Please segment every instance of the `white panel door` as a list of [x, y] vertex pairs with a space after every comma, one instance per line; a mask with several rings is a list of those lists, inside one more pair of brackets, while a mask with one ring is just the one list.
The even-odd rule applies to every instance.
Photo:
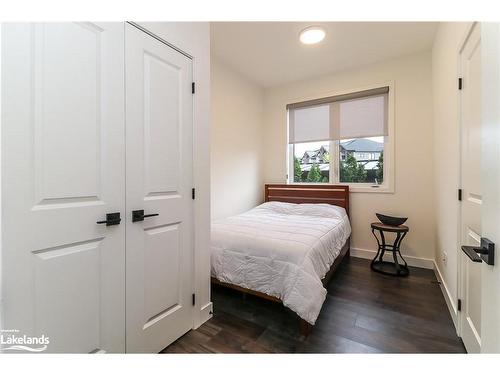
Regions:
[[[193, 125], [191, 84], [192, 80], [192, 60], [130, 24], [126, 24], [126, 126], [127, 224], [126, 312], [127, 328], [127, 352], [158, 352], [192, 328], [193, 231], [192, 170], [192, 129]], [[145, 215], [153, 215], [138, 221], [132, 221], [132, 211], [143, 210]]]
[[496, 258], [493, 265], [482, 265], [482, 296], [481, 319], [483, 329], [481, 335], [481, 352], [486, 353], [500, 353], [500, 295], [499, 291], [500, 281], [500, 264], [498, 256], [498, 245], [500, 241], [500, 23], [487, 22], [481, 24], [482, 64], [482, 170], [483, 196], [482, 221], [483, 236], [496, 243]]
[[123, 352], [125, 348], [125, 252], [125, 224], [109, 226], [95, 223], [105, 219], [107, 213], [124, 212], [125, 203], [124, 124], [124, 25], [119, 23], [63, 23], [29, 24], [3, 24], [2, 67], [2, 115], [3, 263], [4, 329], [19, 330], [19, 335], [49, 336], [48, 352]]
[[[482, 194], [481, 181], [481, 43], [480, 24], [475, 24], [461, 52], [460, 57], [463, 85], [461, 93], [461, 184], [463, 192], [461, 206], [461, 245], [480, 247]], [[462, 302], [462, 310], [459, 315], [461, 336], [468, 353], [479, 352], [481, 347], [481, 263], [472, 262], [464, 253], [460, 251], [460, 298]]]

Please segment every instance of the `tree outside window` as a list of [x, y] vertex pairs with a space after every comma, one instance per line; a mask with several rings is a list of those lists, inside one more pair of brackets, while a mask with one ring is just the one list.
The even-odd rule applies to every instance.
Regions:
[[349, 183], [351, 182], [355, 183], [366, 182], [367, 177], [367, 173], [365, 170], [363, 165], [358, 163], [356, 159], [352, 154], [348, 154], [345, 161], [340, 161], [340, 181]]

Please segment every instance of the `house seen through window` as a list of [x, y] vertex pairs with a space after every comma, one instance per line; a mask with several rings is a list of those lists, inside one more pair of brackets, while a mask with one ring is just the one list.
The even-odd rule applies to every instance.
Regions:
[[289, 161], [289, 181], [295, 183], [334, 183], [367, 184], [375, 187], [383, 184], [386, 171], [384, 171], [384, 145], [388, 139], [387, 112], [387, 99], [388, 87], [305, 102], [288, 105]]

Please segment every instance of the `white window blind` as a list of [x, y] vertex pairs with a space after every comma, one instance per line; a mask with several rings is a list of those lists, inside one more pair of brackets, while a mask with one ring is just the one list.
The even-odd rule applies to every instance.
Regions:
[[344, 101], [334, 102], [332, 105], [333, 114], [332, 118], [333, 138], [337, 140], [340, 139], [363, 138], [379, 136], [385, 136], [388, 134], [387, 123], [387, 115], [386, 106], [387, 94], [382, 95]]
[[388, 87], [375, 89], [292, 104], [287, 105], [289, 119], [289, 143], [301, 143], [325, 140], [335, 140], [384, 136], [388, 135], [387, 107]]
[[327, 105], [312, 106], [294, 109], [289, 111], [289, 143], [298, 143], [318, 141], [330, 139], [334, 136], [331, 130], [330, 109], [330, 105], [326, 104]]

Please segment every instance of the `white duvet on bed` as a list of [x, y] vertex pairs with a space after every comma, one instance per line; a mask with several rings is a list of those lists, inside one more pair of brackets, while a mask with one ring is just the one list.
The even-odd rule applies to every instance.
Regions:
[[327, 204], [297, 204], [278, 202], [267, 202], [242, 214], [215, 221], [212, 226], [211, 243], [211, 271], [213, 276], [222, 281], [267, 294], [281, 299], [285, 305], [311, 324], [315, 323], [327, 294], [321, 280], [330, 268], [351, 233], [349, 220], [343, 208]]

